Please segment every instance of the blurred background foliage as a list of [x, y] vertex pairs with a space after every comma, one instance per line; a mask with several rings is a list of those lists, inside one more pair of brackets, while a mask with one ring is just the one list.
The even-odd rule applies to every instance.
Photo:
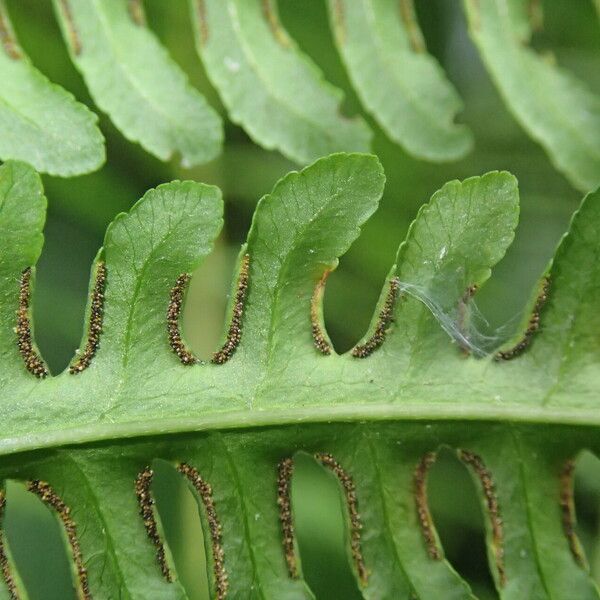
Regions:
[[[519, 178], [522, 212], [515, 243], [477, 299], [478, 307], [489, 322], [489, 331], [511, 332], [534, 282], [551, 256], [582, 196], [553, 168], [543, 151], [525, 135], [507, 111], [489, 79], [470, 40], [460, 0], [416, 0], [418, 14], [430, 52], [436, 56], [465, 101], [466, 108], [461, 117], [475, 131], [475, 150], [462, 161], [437, 166], [413, 159], [387, 139], [360, 107], [334, 48], [323, 0], [279, 0], [282, 23], [325, 73], [327, 79], [347, 92], [343, 110], [350, 115], [361, 111], [375, 132], [374, 151], [384, 164], [388, 183], [380, 208], [328, 281], [325, 303], [326, 324], [338, 351], [347, 351], [364, 332], [395, 253], [419, 207], [447, 180], [477, 175], [490, 170], [507, 169]], [[189, 178], [218, 185], [225, 195], [225, 227], [213, 254], [194, 276], [185, 311], [184, 333], [198, 355], [208, 358], [219, 342], [235, 254], [245, 238], [256, 202], [285, 172], [298, 167], [276, 153], [268, 152], [253, 144], [242, 130], [226, 120], [226, 141], [223, 155], [207, 165], [190, 170], [160, 162], [124, 139], [104, 116], [100, 125], [107, 139], [108, 162], [99, 172], [74, 179], [44, 178], [49, 204], [45, 247], [39, 264], [34, 304], [37, 341], [54, 374], [64, 370], [80, 341], [90, 266], [108, 224], [119, 212], [127, 210], [148, 188], [175, 178]], [[292, 484], [303, 567], [317, 598], [360, 598], [351, 576], [343, 543], [345, 530], [337, 487], [328, 475], [308, 458], [301, 460]], [[486, 563], [481, 512], [474, 487], [464, 467], [448, 451], [433, 469], [430, 482], [432, 510], [448, 557], [481, 598], [496, 598]], [[43, 505], [15, 482], [8, 488], [7, 533], [12, 551], [34, 599], [59, 600], [72, 597], [69, 569], [56, 523]], [[544, 28], [534, 36], [533, 47], [571, 70], [600, 94], [600, 26], [591, 0], [546, 0]], [[200, 526], [191, 496], [166, 464], [157, 464], [156, 498], [173, 554], [192, 598], [207, 597]], [[83, 82], [69, 60], [49, 0], [9, 0], [8, 5], [19, 38], [35, 64], [51, 79], [73, 92], [77, 98], [93, 106]], [[227, 117], [195, 51], [186, 0], [145, 0], [149, 24], [211, 104]], [[600, 462], [585, 454], [578, 463], [576, 492], [580, 534], [596, 577], [600, 572], [600, 548], [597, 542], [600, 495]]]

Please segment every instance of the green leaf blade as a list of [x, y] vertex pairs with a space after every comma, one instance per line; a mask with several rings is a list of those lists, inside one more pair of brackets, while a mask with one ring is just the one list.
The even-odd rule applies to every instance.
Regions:
[[[134, 449], [118, 457], [109, 452], [96, 449], [91, 451], [77, 452], [56, 452], [39, 461], [21, 464], [18, 475], [21, 480], [40, 479], [49, 483], [67, 506], [77, 526], [77, 537], [86, 564], [91, 596], [134, 600], [151, 597], [160, 600], [187, 600], [188, 596], [174, 573], [174, 582], [167, 582], [162, 575], [156, 557], [156, 551], [146, 532], [134, 490], [134, 485], [137, 475], [148, 465], [148, 454], [142, 454]], [[74, 573], [74, 585], [78, 583]]]
[[432, 161], [449, 161], [459, 159], [471, 150], [473, 143], [472, 135], [466, 127], [453, 122], [455, 116], [462, 108], [462, 102], [436, 62], [423, 48], [415, 46], [414, 36], [421, 36], [409, 2], [394, 3], [378, 0], [363, 0], [355, 1], [329, 0], [329, 13], [337, 45], [353, 83], [364, 105], [391, 139], [405, 148], [416, 157]]
[[431, 441], [427, 433], [417, 440], [408, 430], [394, 442], [394, 433], [376, 426], [357, 425], [343, 434], [315, 444], [315, 451], [329, 451], [352, 477], [356, 490], [364, 533], [361, 546], [369, 573], [368, 583], [363, 590], [364, 599], [389, 598], [431, 598], [444, 589], [444, 597], [453, 600], [470, 600], [474, 598], [468, 586], [446, 560], [431, 560], [422, 537], [415, 508], [414, 471], [423, 454], [431, 450]]
[[128, 375], [145, 373], [148, 392], [154, 395], [158, 390], [155, 386], [165, 372], [183, 367], [170, 347], [166, 323], [170, 292], [181, 273], [191, 273], [211, 250], [215, 239], [222, 228], [223, 202], [219, 188], [190, 181], [163, 184], [145, 194], [129, 213], [120, 215], [107, 230], [104, 248], [107, 272], [104, 331], [98, 355], [87, 372], [81, 374], [82, 378], [91, 377], [100, 381], [110, 372], [120, 371], [125, 378], [121, 384], [125, 388], [130, 384], [139, 387], [139, 382], [130, 379]]
[[[363, 343], [374, 335], [389, 292], [391, 278], [398, 278], [399, 296], [394, 305], [393, 319], [382, 347], [366, 359], [383, 379], [390, 382], [396, 392], [403, 390], [410, 396], [413, 382], [428, 381], [433, 389], [440, 385], [444, 388], [439, 397], [440, 401], [456, 399], [448, 395], [446, 382], [455, 381], [457, 388], [466, 377], [474, 387], [480, 376], [485, 382], [488, 357], [481, 360], [465, 360], [466, 355], [485, 356], [489, 348], [482, 347], [479, 339], [471, 335], [469, 320], [469, 301], [490, 276], [492, 267], [502, 258], [513, 240], [519, 212], [519, 197], [516, 179], [507, 172], [491, 172], [482, 176], [446, 183], [419, 212], [397, 254], [396, 263], [392, 268], [384, 286], [369, 329]], [[390, 364], [394, 365], [395, 379], [385, 374]]]
[[3, 1], [0, 5], [0, 20], [7, 33], [0, 49], [0, 78], [2, 82], [0, 89], [0, 160], [21, 160], [32, 164], [38, 171], [65, 177], [83, 174], [97, 170], [105, 161], [104, 139], [97, 126], [97, 116], [88, 109], [63, 88], [51, 82], [33, 66], [14, 37], [8, 16]]
[[508, 5], [498, 0], [479, 2], [475, 0], [465, 0], [465, 8], [469, 21], [471, 36], [481, 52], [482, 57], [503, 98], [523, 128], [538, 142], [542, 145], [557, 168], [564, 173], [574, 186], [585, 192], [596, 189], [600, 184], [600, 99], [582, 83], [569, 74], [549, 64], [522, 43], [528, 41], [530, 32], [524, 0]]
[[[249, 255], [248, 292], [239, 322], [241, 341], [225, 364], [182, 364], [169, 345], [167, 313], [175, 280], [208, 253], [221, 226], [222, 200], [218, 188], [192, 182], [176, 182], [157, 187], [111, 225], [98, 259], [106, 262], [105, 318], [98, 353], [84, 372], [37, 379], [24, 369], [13, 330], [22, 269], [33, 265], [41, 250], [45, 201], [38, 175], [27, 165], [12, 162], [0, 167], [0, 379], [0, 479], [47, 480], [73, 518], [93, 594], [98, 597], [186, 599], [180, 583], [163, 580], [156, 542], [137, 513], [135, 480], [156, 459], [192, 466], [205, 483], [195, 488], [212, 583], [225, 580], [216, 566], [221, 548], [231, 595], [261, 598], [312, 598], [299, 568], [297, 578], [289, 576], [289, 538], [284, 539], [287, 508], [278, 464], [300, 452], [333, 455], [327, 468], [340, 485], [349, 561], [364, 597], [439, 597], [439, 588], [457, 600], [471, 599], [468, 585], [430, 544], [441, 542], [423, 517], [426, 473], [416, 472], [423, 456], [444, 447], [453, 448], [474, 473], [488, 533], [488, 561], [501, 600], [566, 597], [571, 592], [585, 600], [598, 598], [573, 536], [572, 500], [563, 465], [584, 447], [598, 453], [597, 360], [597, 268], [599, 219], [597, 192], [586, 199], [559, 251], [549, 274], [554, 284], [534, 338], [513, 361], [478, 359], [450, 340], [438, 322], [442, 316], [456, 327], [464, 325], [471, 286], [484, 283], [512, 240], [519, 206], [515, 177], [497, 172], [446, 184], [420, 212], [390, 274], [420, 292], [398, 300], [381, 344], [364, 358], [317, 351], [312, 320], [313, 290], [351, 244], [378, 203], [385, 182], [381, 165], [374, 156], [337, 154], [283, 178], [259, 204], [242, 256]], [[547, 377], [557, 370], [564, 382]], [[207, 494], [215, 503], [207, 510]]]
[[229, 0], [222, 2], [211, 0], [196, 2], [190, 1], [198, 49], [211, 80], [219, 92], [232, 120], [241, 125], [256, 142], [268, 149], [276, 149], [296, 162], [304, 164], [336, 151], [368, 151], [371, 133], [362, 118], [347, 119], [339, 113], [340, 92], [323, 80], [315, 65], [297, 49], [294, 43], [278, 22], [273, 2]]
[[[262, 377], [276, 381], [282, 367], [322, 358], [316, 351], [310, 335], [310, 320], [311, 300], [315, 287], [322, 276], [337, 266], [338, 259], [359, 235], [360, 227], [376, 209], [383, 190], [384, 176], [380, 162], [373, 156], [357, 154], [339, 154], [321, 159], [298, 173], [291, 173], [280, 181], [271, 193], [259, 202], [248, 238], [247, 250], [250, 256], [250, 278], [252, 282], [247, 300], [243, 337], [238, 351], [244, 361], [261, 364]], [[290, 339], [297, 340], [292, 346]]]
[[47, 201], [44, 195], [41, 179], [30, 166], [22, 163], [10, 161], [0, 166], [0, 353], [0, 390], [7, 390], [17, 382], [30, 383], [31, 379], [25, 369], [17, 347], [17, 336], [15, 332], [19, 302], [20, 279], [25, 269], [34, 267], [41, 253]]
[[[509, 366], [513, 372], [532, 372], [539, 378], [538, 386], [546, 390], [543, 400], [544, 404], [562, 405], [575, 396], [579, 398], [579, 405], [596, 406], [597, 388], [600, 378], [600, 368], [597, 358], [600, 348], [596, 332], [600, 324], [598, 313], [594, 308], [600, 297], [598, 262], [600, 255], [597, 232], [600, 225], [600, 191], [586, 195], [580, 208], [573, 217], [569, 232], [562, 240], [547, 274], [549, 283], [548, 299], [541, 311], [540, 329], [533, 340], [530, 351], [518, 362]], [[530, 306], [535, 302], [539, 291], [535, 289], [530, 302]], [[526, 322], [521, 329], [528, 327]]]
[[192, 87], [183, 72], [170, 57], [143, 22], [137, 22], [128, 10], [127, 3], [119, 0], [73, 2], [54, 0], [54, 7], [73, 61], [82, 74], [93, 98], [101, 109], [106, 112], [124, 135], [165, 162], [178, 154], [183, 167], [189, 167], [212, 160], [220, 152], [223, 136], [221, 119], [199, 92]]
[[[600, 598], [599, 591], [586, 569], [577, 563], [569, 548], [559, 501], [561, 497], [561, 472], [567, 460], [572, 458], [570, 447], [555, 447], [547, 433], [524, 431], [510, 427], [491, 432], [486, 439], [472, 440], [468, 447], [478, 453], [493, 477], [501, 513], [504, 535], [504, 551], [506, 558], [506, 584], [499, 587], [501, 600], [516, 600], [522, 598], [549, 598], [574, 597], [590, 600]], [[488, 520], [487, 534], [491, 569], [495, 574], [493, 542]], [[481, 494], [482, 510], [486, 516], [486, 500]], [[475, 485], [480, 488], [481, 482], [475, 478]], [[544, 502], [545, 510], [539, 510]]]

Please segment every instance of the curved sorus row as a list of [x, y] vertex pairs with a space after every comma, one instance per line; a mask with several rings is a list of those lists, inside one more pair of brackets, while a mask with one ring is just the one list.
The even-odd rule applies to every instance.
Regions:
[[224, 563], [224, 552], [222, 544], [222, 528], [218, 518], [213, 497], [212, 486], [204, 480], [203, 480], [198, 471], [193, 467], [186, 463], [180, 463], [176, 469], [187, 478], [196, 491], [204, 506], [211, 538], [213, 566], [213, 570], [215, 582], [215, 596], [216, 600], [223, 600], [226, 598], [229, 585], [227, 572]]
[[[374, 332], [364, 343], [356, 345], [351, 351], [351, 355], [356, 358], [366, 358], [382, 346], [385, 341], [394, 317], [394, 311], [396, 302], [400, 295], [401, 282], [397, 276], [389, 280], [389, 288], [382, 308], [379, 313]], [[546, 275], [542, 280], [540, 290], [523, 336], [514, 346], [508, 349], [499, 351], [493, 356], [496, 361], [507, 361], [518, 357], [528, 349], [540, 327], [542, 310], [548, 299], [550, 290], [550, 278]], [[311, 331], [314, 345], [318, 351], [325, 355], [332, 354], [332, 348], [327, 338], [319, 318], [318, 307], [323, 297], [325, 283], [329, 272], [326, 272], [315, 286], [311, 300]], [[465, 343], [461, 345], [461, 350], [466, 356], [472, 352], [468, 346], [467, 313], [470, 302], [479, 289], [478, 284], [472, 284], [466, 290], [458, 304], [457, 313], [457, 329], [465, 337]]]
[[550, 279], [546, 275], [542, 280], [541, 285], [541, 289], [536, 300], [528, 325], [520, 341], [511, 348], [497, 352], [495, 356], [495, 360], [511, 360], [519, 356], [525, 352], [530, 345], [534, 336], [538, 331], [540, 327], [540, 318], [541, 312], [548, 298], [550, 287]]
[[[245, 254], [242, 260], [234, 301], [232, 315], [226, 339], [221, 349], [213, 354], [212, 363], [221, 365], [227, 362], [234, 354], [241, 340], [245, 299], [247, 294], [249, 279], [249, 255]], [[167, 327], [170, 347], [183, 365], [192, 365], [200, 362], [184, 343], [180, 328], [180, 321], [185, 291], [191, 278], [190, 274], [184, 273], [179, 276], [170, 293], [170, 300], [167, 312]]]
[[[212, 487], [200, 475], [197, 469], [184, 462], [177, 465], [177, 471], [187, 478], [203, 505], [211, 538], [215, 596], [216, 600], [226, 600], [229, 582], [222, 542], [222, 529], [215, 506]], [[491, 528], [493, 552], [500, 586], [504, 586], [507, 581], [504, 559], [504, 533], [501, 512], [492, 475], [479, 455], [461, 448], [458, 452], [459, 458], [474, 471], [481, 484]], [[355, 567], [362, 585], [367, 585], [368, 574], [361, 548], [362, 523], [358, 509], [358, 500], [354, 480], [330, 453], [316, 453], [313, 457], [336, 476], [344, 492], [351, 528], [351, 550]], [[38, 496], [47, 506], [57, 513], [66, 533], [77, 575], [80, 597], [84, 600], [92, 598], [78, 540], [76, 527], [70, 513], [70, 509], [47, 482], [32, 479], [27, 484], [27, 489]], [[300, 576], [296, 555], [295, 536], [291, 500], [291, 485], [294, 467], [293, 458], [281, 459], [277, 468], [277, 499], [284, 554], [290, 577], [296, 579]], [[427, 500], [427, 476], [437, 457], [436, 452], [426, 452], [417, 464], [413, 475], [414, 495], [418, 520], [429, 556], [435, 560], [441, 560], [444, 554], [439, 546]], [[156, 549], [157, 562], [165, 579], [171, 583], [173, 579], [160, 533], [151, 490], [154, 472], [147, 466], [135, 478], [135, 490], [142, 519], [149, 538]], [[585, 566], [585, 560], [574, 531], [573, 476], [575, 466], [573, 460], [567, 460], [560, 472], [560, 504], [564, 532], [574, 558], [581, 566]], [[19, 600], [19, 593], [15, 579], [12, 574], [3, 534], [0, 527], [0, 569], [11, 600]], [[0, 490], [0, 522], [2, 521], [6, 503], [4, 492]]]
[[[504, 561], [504, 528], [493, 477], [480, 456], [465, 450], [458, 450], [458, 457], [472, 469], [480, 481], [491, 526], [493, 552], [500, 585], [505, 586], [507, 577]], [[428, 554], [433, 560], [442, 560], [443, 553], [438, 543], [427, 499], [427, 475], [437, 456], [435, 452], [426, 452], [416, 466], [413, 477], [415, 503], [420, 527]], [[571, 552], [576, 562], [582, 567], [586, 566], [585, 558], [575, 532], [575, 515], [573, 495], [573, 478], [575, 463], [571, 460], [567, 460], [560, 473], [560, 492], [559, 501], [561, 510], [563, 530]]]
[[383, 306], [379, 314], [374, 333], [365, 343], [355, 346], [351, 352], [352, 356], [356, 358], [365, 358], [369, 356], [383, 344], [386, 338], [389, 327], [392, 323], [395, 304], [398, 296], [400, 282], [398, 278], [394, 276], [389, 283], [389, 289]]
[[[384, 305], [379, 314], [374, 333], [365, 343], [357, 345], [351, 350], [351, 355], [356, 358], [365, 358], [369, 356], [383, 344], [386, 338], [389, 327], [393, 320], [393, 313], [400, 286], [399, 278], [395, 277], [389, 281], [389, 288]], [[331, 355], [332, 347], [326, 335], [321, 319], [319, 309], [323, 298], [326, 280], [331, 271], [325, 271], [322, 277], [316, 284], [313, 291], [310, 308], [311, 332], [315, 348], [323, 355]]]
[[[4, 542], [4, 534], [2, 529], [0, 529], [0, 569], [9, 594], [10, 600], [19, 600], [19, 595], [17, 586], [14, 578], [12, 574], [7, 553]], [[4, 491], [0, 491], [0, 522], [3, 522], [6, 503], [6, 497]]]
[[299, 572], [296, 555], [294, 526], [291, 503], [291, 482], [293, 474], [294, 464], [292, 459], [288, 457], [280, 461], [278, 467], [277, 490], [277, 501], [279, 512], [279, 518], [282, 530], [282, 540], [285, 558], [289, 574], [292, 579], [297, 579], [299, 576]]
[[12, 30], [8, 17], [4, 13], [4, 7], [0, 3], [0, 43], [4, 51], [8, 57], [14, 60], [18, 60], [22, 58], [21, 52], [14, 36]]
[[[70, 509], [49, 484], [39, 480], [29, 480], [27, 484], [27, 490], [38, 496], [43, 503], [56, 513], [61, 522], [64, 529], [75, 568], [77, 580], [78, 597], [82, 600], [93, 600], [89, 587], [87, 570], [84, 564], [77, 533], [76, 525], [72, 518]], [[12, 573], [7, 551], [4, 542], [4, 533], [0, 528], [0, 567], [5, 585], [11, 600], [17, 600], [21, 597], [14, 577]], [[0, 521], [3, 520], [6, 501], [5, 493], [0, 490]]]
[[367, 585], [368, 574], [361, 548], [361, 536], [362, 524], [358, 508], [358, 502], [354, 482], [350, 475], [344, 470], [331, 454], [327, 453], [317, 453], [314, 457], [318, 460], [326, 467], [330, 469], [338, 479], [343, 488], [350, 520], [351, 532], [351, 551], [359, 579], [362, 585]]
[[20, 281], [19, 302], [19, 306], [17, 312], [17, 322], [16, 329], [18, 349], [26, 368], [30, 373], [39, 378], [44, 378], [48, 376], [49, 372], [44, 362], [34, 347], [31, 327], [30, 312], [31, 284], [32, 270], [29, 266], [22, 273]]
[[560, 504], [562, 519], [563, 530], [568, 542], [571, 553], [578, 564], [583, 568], [587, 568], [586, 560], [578, 539], [575, 533], [575, 525], [574, 488], [574, 480], [575, 462], [567, 459], [560, 473]]
[[86, 344], [83, 351], [79, 354], [74, 362], [70, 366], [68, 371], [72, 374], [79, 374], [89, 366], [98, 349], [103, 328], [104, 308], [104, 294], [105, 290], [107, 273], [105, 262], [98, 262], [95, 275], [95, 281], [90, 300], [90, 312], [88, 324], [88, 332]]
[[77, 56], [81, 54], [82, 48], [81, 40], [75, 24], [70, 3], [69, 0], [59, 0], [60, 9], [63, 14], [68, 31], [69, 40], [73, 53]]
[[212, 360], [213, 364], [223, 364], [229, 360], [235, 352], [241, 340], [242, 332], [242, 325], [245, 301], [248, 289], [249, 281], [249, 274], [250, 258], [248, 254], [245, 254], [242, 259], [238, 279], [237, 287], [233, 305], [232, 315], [228, 331], [225, 342], [220, 350], [214, 353]]
[[319, 309], [322, 303], [326, 281], [331, 271], [326, 270], [315, 286], [313, 292], [311, 299], [310, 313], [311, 323], [311, 331], [315, 348], [323, 355], [330, 355], [332, 351], [332, 347], [326, 336], [322, 323]]
[[139, 513], [142, 519], [148, 537], [154, 546], [156, 551], [156, 557], [161, 571], [164, 577], [168, 582], [172, 582], [173, 578], [167, 560], [164, 546], [158, 530], [158, 522], [155, 513], [154, 506], [155, 502], [151, 490], [151, 485], [153, 480], [154, 474], [153, 470], [148, 465], [137, 476], [135, 482], [135, 491], [139, 508]]
[[174, 286], [170, 290], [170, 299], [167, 311], [167, 328], [170, 347], [177, 356], [183, 365], [191, 365], [200, 362], [187, 347], [183, 341], [180, 329], [180, 319], [185, 291], [191, 278], [191, 274], [186, 273], [179, 275]]
[[471, 467], [481, 483], [483, 494], [485, 498], [488, 517], [491, 523], [493, 552], [500, 585], [503, 586], [506, 584], [506, 573], [504, 561], [504, 538], [503, 523], [499, 506], [494, 482], [491, 474], [480, 456], [465, 450], [459, 450], [458, 454], [460, 459], [466, 464]]
[[73, 561], [75, 565], [76, 571], [79, 596], [82, 600], [91, 600], [92, 596], [90, 592], [87, 571], [84, 565], [75, 523], [70, 514], [70, 509], [47, 482], [37, 480], [28, 481], [27, 489], [38, 496], [47, 506], [56, 512], [65, 530]]
[[436, 460], [437, 456], [436, 452], [427, 452], [420, 460], [415, 469], [413, 477], [414, 493], [417, 515], [421, 530], [429, 556], [434, 560], [440, 560], [444, 557], [442, 551], [438, 543], [432, 518], [428, 503], [427, 494], [427, 477], [429, 470]]
[[128, 0], [128, 11], [131, 18], [133, 22], [137, 25], [142, 26], [146, 24], [146, 19], [142, 0]]
[[[46, 378], [49, 372], [42, 358], [34, 347], [30, 315], [31, 284], [32, 270], [29, 266], [21, 275], [16, 329], [18, 348], [26, 369], [37, 378]], [[98, 262], [95, 275], [95, 281], [90, 300], [90, 312], [88, 324], [88, 336], [83, 350], [69, 366], [69, 373], [77, 375], [89, 367], [99, 347], [103, 327], [105, 291], [107, 276], [107, 269], [104, 262]], [[199, 361], [185, 345], [180, 330], [180, 320], [186, 288], [192, 276], [185, 273], [179, 276], [170, 292], [170, 299], [166, 314], [169, 345], [182, 364], [187, 365], [197, 364]], [[233, 309], [233, 313], [225, 343], [219, 351], [214, 354], [212, 363], [223, 364], [232, 357], [241, 340], [244, 305], [248, 287], [249, 267], [249, 256], [245, 255], [242, 260]]]
[[[21, 275], [16, 331], [18, 348], [26, 368], [30, 373], [39, 378], [45, 378], [49, 372], [43, 360], [34, 347], [30, 316], [31, 284], [32, 268], [26, 268]], [[99, 262], [96, 267], [95, 282], [90, 301], [90, 313], [88, 325], [88, 336], [84, 349], [70, 366], [68, 371], [72, 374], [79, 374], [89, 366], [98, 349], [103, 326], [104, 306], [104, 294], [107, 273], [105, 263]]]
[[[21, 275], [16, 331], [19, 351], [27, 370], [37, 378], [45, 378], [49, 372], [42, 358], [34, 347], [31, 327], [30, 312], [31, 284], [32, 269], [28, 267]], [[90, 312], [88, 326], [88, 336], [85, 347], [69, 367], [70, 374], [77, 374], [89, 367], [99, 347], [104, 315], [104, 294], [107, 276], [107, 270], [104, 262], [99, 262], [96, 268], [95, 281], [90, 301]], [[224, 345], [213, 355], [211, 363], [222, 365], [230, 360], [241, 342], [244, 310], [249, 283], [249, 255], [245, 254], [242, 259], [230, 323]], [[191, 278], [189, 273], [179, 275], [171, 291], [166, 317], [169, 346], [183, 365], [192, 365], [200, 362], [184, 343], [180, 327], [180, 322], [185, 292]], [[354, 347], [350, 354], [356, 358], [366, 358], [383, 345], [393, 319], [393, 315], [400, 288], [400, 280], [395, 276], [389, 283], [389, 288], [382, 308], [379, 313], [374, 332], [367, 341]], [[514, 347], [496, 353], [495, 360], [510, 360], [522, 354], [530, 345], [533, 337], [540, 327], [540, 315], [549, 293], [549, 277], [542, 279], [542, 287], [523, 337]], [[310, 311], [311, 331], [314, 346], [322, 355], [330, 355], [333, 350], [324, 329], [319, 312], [329, 271], [326, 271], [315, 286], [311, 299]], [[478, 289], [476, 285], [471, 285], [467, 289], [458, 306], [458, 329], [464, 331], [468, 303]], [[462, 350], [468, 355], [469, 349], [463, 346]]]

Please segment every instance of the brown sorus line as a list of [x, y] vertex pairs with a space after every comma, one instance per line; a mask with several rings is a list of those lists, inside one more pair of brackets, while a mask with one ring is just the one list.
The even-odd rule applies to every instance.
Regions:
[[150, 488], [153, 480], [154, 472], [148, 467], [147, 467], [139, 473], [135, 481], [135, 492], [137, 497], [139, 508], [139, 513], [142, 518], [148, 537], [155, 547], [156, 551], [156, 557], [162, 573], [164, 577], [168, 582], [172, 582], [172, 576], [166, 559], [166, 555], [164, 547], [158, 531], [158, 527], [154, 512], [154, 500]]
[[15, 331], [17, 335], [17, 342], [19, 351], [26, 368], [30, 373], [39, 378], [45, 378], [49, 373], [45, 364], [37, 352], [34, 348], [33, 344], [30, 319], [29, 314], [31, 291], [31, 280], [32, 272], [31, 268], [26, 268], [22, 273], [20, 282], [19, 305], [17, 313], [17, 325]]
[[414, 52], [419, 53], [424, 53], [426, 49], [425, 43], [416, 21], [415, 9], [413, 0], [400, 0], [399, 4], [400, 16], [409, 35], [409, 41]]
[[0, 6], [0, 42], [6, 53], [12, 60], [19, 60], [22, 56], [19, 48], [9, 23], [7, 15], [4, 13], [3, 6]]
[[186, 476], [194, 487], [201, 499], [205, 509], [211, 538], [213, 565], [213, 570], [215, 581], [215, 596], [216, 600], [223, 600], [226, 598], [229, 586], [228, 575], [225, 569], [224, 560], [224, 552], [222, 544], [222, 528], [217, 515], [214, 502], [212, 488], [210, 484], [203, 480], [197, 470], [193, 467], [185, 463], [180, 463], [177, 468], [179, 472]]
[[470, 4], [471, 8], [474, 12], [473, 19], [472, 17], [471, 24], [472, 28], [477, 31], [481, 29], [481, 13], [480, 0], [467, 0], [468, 4]]
[[206, 9], [205, 5], [204, 0], [196, 0], [196, 12], [198, 28], [200, 39], [200, 43], [203, 47], [208, 41], [209, 35], [209, 31], [207, 21]]
[[332, 350], [331, 344], [326, 338], [319, 316], [319, 307], [323, 297], [325, 283], [330, 271], [325, 271], [323, 275], [315, 286], [312, 296], [310, 313], [311, 321], [311, 329], [314, 345], [319, 352], [324, 355], [330, 355]]
[[372, 336], [363, 344], [355, 346], [351, 352], [352, 356], [356, 358], [365, 358], [369, 356], [382, 345], [386, 338], [388, 329], [393, 319], [393, 313], [396, 299], [398, 295], [399, 285], [399, 279], [396, 276], [389, 281], [389, 289], [382, 309], [379, 314], [375, 330]]
[[96, 268], [95, 281], [91, 296], [87, 341], [83, 352], [79, 354], [74, 362], [70, 366], [68, 371], [72, 374], [76, 374], [80, 373], [90, 365], [98, 349], [103, 328], [104, 306], [104, 296], [107, 274], [106, 266], [104, 262], [98, 262]]
[[529, 0], [527, 8], [528, 17], [531, 27], [532, 31], [539, 31], [543, 29], [544, 23], [544, 16], [542, 2], [541, 0]]
[[70, 44], [75, 55], [80, 55], [82, 50], [82, 45], [74, 20], [70, 4], [68, 0], [60, 0], [60, 5], [68, 31]]
[[547, 300], [550, 287], [550, 281], [548, 277], [544, 277], [542, 281], [542, 288], [540, 293], [537, 298], [532, 314], [529, 320], [528, 326], [520, 341], [510, 349], [497, 352], [495, 356], [495, 360], [510, 360], [522, 355], [530, 345], [534, 336], [540, 328], [540, 314], [543, 307]]
[[128, 11], [131, 18], [133, 22], [137, 25], [141, 26], [145, 25], [146, 21], [145, 16], [142, 0], [128, 0]]
[[183, 342], [180, 330], [180, 317], [183, 304], [184, 294], [192, 275], [185, 273], [178, 277], [174, 286], [170, 292], [170, 300], [167, 312], [167, 326], [169, 342], [170, 347], [184, 365], [192, 365], [198, 363], [198, 360]]
[[431, 514], [429, 508], [427, 494], [427, 478], [429, 470], [434, 463], [437, 457], [436, 452], [427, 452], [421, 459], [415, 469], [413, 478], [414, 488], [414, 494], [417, 514], [421, 530], [429, 556], [435, 560], [441, 560], [443, 556], [442, 552], [438, 545]]
[[294, 466], [291, 458], [285, 458], [279, 462], [278, 468], [277, 489], [277, 501], [279, 512], [279, 518], [282, 529], [282, 539], [285, 558], [290, 578], [297, 579], [299, 576], [294, 541], [294, 529], [291, 504], [291, 482]]
[[[8, 590], [10, 600], [19, 600], [19, 595], [15, 580], [12, 575], [9, 561], [4, 542], [4, 536], [2, 531], [0, 528], [0, 567], [4, 581]], [[5, 506], [6, 506], [6, 499], [4, 491], [0, 491], [0, 522], [3, 522]]]
[[333, 16], [334, 30], [339, 44], [345, 43], [346, 39], [345, 22], [345, 18], [343, 0], [333, 0]]
[[573, 494], [573, 480], [575, 465], [574, 460], [568, 460], [561, 471], [560, 476], [560, 504], [563, 530], [568, 542], [570, 550], [574, 558], [579, 565], [584, 568], [587, 567], [585, 557], [582, 551], [575, 532], [575, 525], [576, 521]]
[[471, 467], [480, 480], [485, 500], [488, 515], [491, 524], [493, 548], [495, 560], [500, 586], [506, 585], [506, 574], [504, 560], [504, 542], [503, 525], [494, 482], [490, 472], [485, 465], [481, 457], [471, 452], [463, 450], [459, 450], [459, 457], [463, 462]]
[[31, 492], [35, 493], [43, 502], [57, 513], [64, 527], [71, 550], [72, 556], [75, 564], [81, 598], [84, 600], [91, 600], [92, 597], [90, 592], [87, 571], [84, 565], [81, 551], [77, 535], [76, 526], [71, 516], [69, 508], [48, 483], [38, 480], [33, 480], [28, 482], [27, 489]]
[[281, 46], [285, 48], [289, 47], [289, 40], [282, 27], [277, 14], [276, 9], [273, 4], [273, 0], [262, 0], [262, 6], [263, 14], [275, 39]]
[[220, 365], [226, 363], [234, 354], [241, 340], [242, 334], [242, 325], [245, 301], [248, 288], [249, 276], [249, 264], [250, 258], [247, 253], [242, 259], [241, 267], [234, 301], [232, 317], [225, 342], [219, 351], [213, 354], [212, 363]]
[[362, 524], [358, 508], [358, 502], [354, 482], [350, 476], [335, 459], [330, 453], [317, 453], [314, 457], [334, 473], [340, 482], [343, 488], [350, 519], [351, 531], [351, 552], [361, 585], [366, 585], [368, 578], [368, 574], [362, 553], [361, 544], [361, 536]]

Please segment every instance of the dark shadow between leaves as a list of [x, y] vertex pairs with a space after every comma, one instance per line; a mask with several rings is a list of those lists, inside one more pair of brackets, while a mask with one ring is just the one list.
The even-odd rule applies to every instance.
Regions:
[[186, 294], [180, 326], [184, 337], [197, 358], [204, 361], [210, 361], [213, 353], [219, 346], [222, 334], [229, 324], [225, 322], [227, 301], [232, 288], [233, 271], [237, 250], [226, 246], [220, 237], [217, 241], [214, 249], [194, 272]]
[[596, 583], [600, 585], [600, 458], [588, 451], [583, 451], [577, 458], [575, 468], [574, 491], [574, 499], [576, 519], [575, 530], [578, 539], [583, 547], [589, 566], [590, 572]]
[[471, 587], [475, 595], [482, 600], [498, 598], [486, 559], [485, 530], [481, 505], [475, 485], [466, 467], [451, 450], [442, 449], [439, 453], [436, 461], [430, 469], [427, 482], [429, 507], [443, 548], [445, 557], [459, 574]]
[[304, 453], [299, 453], [294, 456], [294, 472], [292, 482], [292, 503], [296, 536], [302, 565], [303, 576], [317, 599], [343, 598], [347, 600], [358, 600], [362, 598], [351, 570], [346, 549], [346, 529], [347, 525], [344, 513], [347, 509], [339, 484], [329, 470], [322, 466], [311, 456]]

